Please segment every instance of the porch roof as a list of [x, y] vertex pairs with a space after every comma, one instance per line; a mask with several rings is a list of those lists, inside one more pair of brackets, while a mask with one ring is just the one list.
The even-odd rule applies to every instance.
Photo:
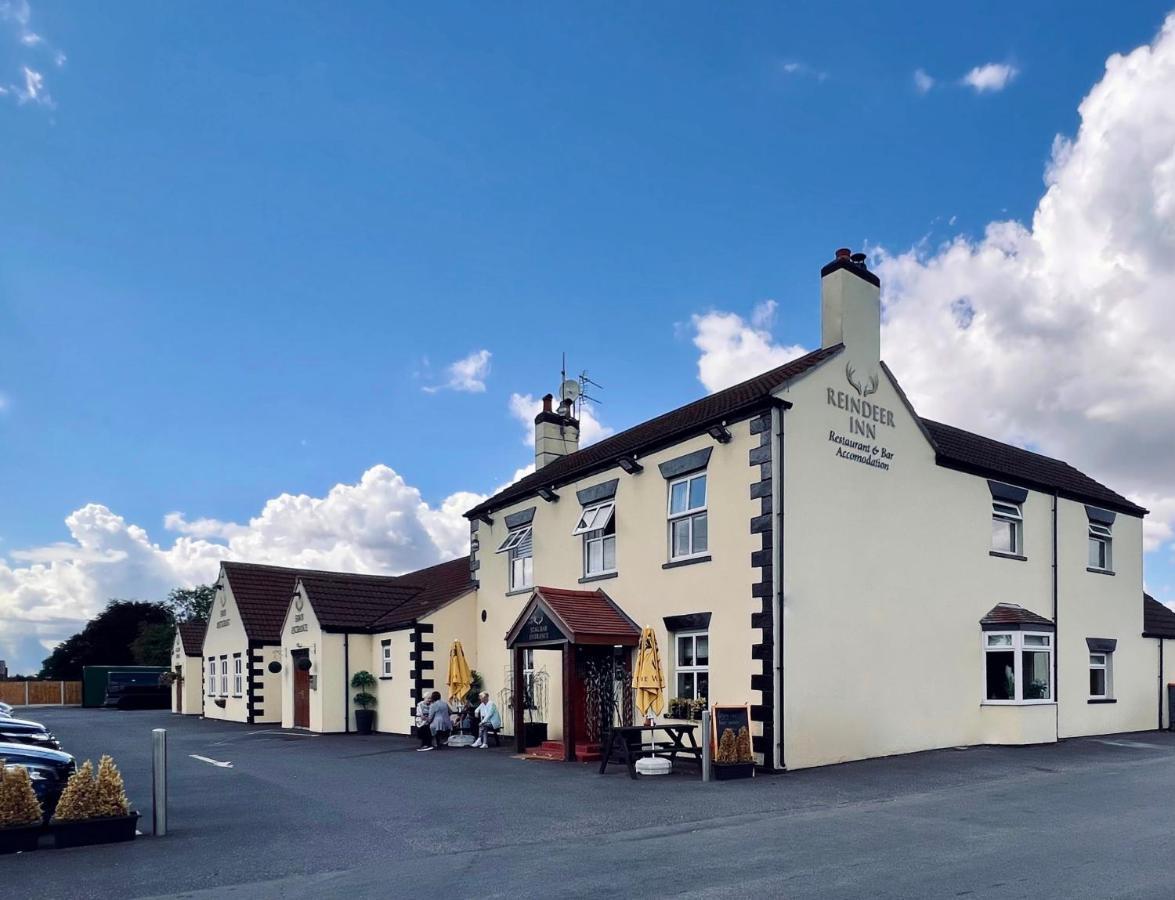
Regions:
[[525, 640], [524, 629], [536, 612], [544, 611], [560, 634], [545, 643], [558, 643], [636, 646], [641, 630], [619, 605], [602, 590], [586, 591], [539, 586], [535, 588], [530, 600], [506, 635], [508, 647], [536, 642]]

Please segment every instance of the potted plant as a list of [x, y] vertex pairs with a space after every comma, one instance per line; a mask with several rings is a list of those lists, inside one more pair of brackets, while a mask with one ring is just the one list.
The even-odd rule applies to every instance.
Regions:
[[110, 756], [105, 755], [100, 758], [97, 781], [94, 777], [92, 763], [87, 760], [70, 778], [61, 796], [50, 824], [56, 847], [61, 848], [91, 844], [130, 841], [135, 837], [139, 813], [130, 809], [122, 777]]
[[0, 758], [0, 854], [35, 850], [42, 830], [42, 809], [34, 791], [28, 771], [21, 766], [6, 767]]
[[164, 686], [172, 686], [180, 679], [176, 672], [166, 671], [159, 674], [159, 683]]
[[751, 777], [754, 773], [754, 758], [751, 749], [749, 730], [744, 726], [739, 729], [737, 736], [731, 728], [725, 728], [721, 735], [713, 763], [713, 772], [716, 780], [728, 780]]
[[700, 721], [702, 716], [702, 712], [706, 709], [707, 703], [706, 698], [699, 698], [691, 701], [686, 701], [686, 713], [685, 717], [691, 720]]
[[376, 705], [377, 697], [369, 691], [376, 686], [376, 680], [370, 672], [364, 671], [357, 671], [351, 679], [351, 687], [358, 690], [353, 699], [355, 704], [360, 708], [355, 711], [356, 729], [358, 734], [368, 735], [372, 733], [375, 713], [370, 707]]
[[670, 719], [683, 719], [687, 718], [688, 710], [688, 702], [682, 698], [678, 697], [674, 697], [669, 700], [667, 712]]

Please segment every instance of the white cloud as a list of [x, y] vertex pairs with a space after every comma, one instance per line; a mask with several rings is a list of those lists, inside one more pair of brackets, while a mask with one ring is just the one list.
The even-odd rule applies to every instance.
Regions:
[[803, 347], [776, 345], [770, 333], [776, 310], [775, 300], [768, 300], [756, 305], [749, 322], [736, 313], [715, 311], [693, 316], [691, 320], [694, 331], [693, 342], [701, 352], [698, 364], [698, 378], [708, 391], [713, 392], [734, 384], [782, 364], [806, 352]]
[[110, 597], [160, 599], [173, 587], [211, 581], [223, 559], [348, 571], [397, 574], [468, 553], [468, 524], [461, 514], [485, 498], [472, 492], [454, 492], [434, 507], [389, 466], [377, 465], [365, 472], [356, 484], [338, 484], [323, 497], [283, 494], [268, 501], [246, 525], [206, 518], [189, 521], [181, 512], [166, 515], [164, 528], [178, 535], [168, 547], [153, 541], [146, 531], [99, 504], [88, 504], [66, 518], [71, 541], [8, 552], [0, 561], [0, 658], [6, 658], [14, 671], [34, 671], [51, 646], [78, 630]]
[[827, 72], [816, 69], [806, 63], [793, 60], [786, 60], [779, 64], [780, 71], [786, 75], [791, 76], [812, 78], [819, 82], [824, 82], [828, 77]]
[[9, 29], [0, 30], [0, 41], [8, 39], [4, 32], [15, 32], [13, 55], [19, 58], [17, 80], [0, 85], [0, 96], [13, 96], [20, 105], [30, 104], [51, 109], [55, 107], [54, 101], [47, 89], [43, 73], [36, 66], [35, 59], [48, 56], [59, 69], [67, 62], [65, 53], [50, 44], [42, 35], [30, 29], [32, 13], [28, 0], [0, 0], [0, 25], [9, 25]]
[[[512, 393], [509, 400], [509, 411], [524, 427], [523, 443], [533, 448], [535, 442], [534, 435], [534, 418], [542, 410], [542, 400], [530, 394]], [[613, 434], [615, 429], [600, 423], [590, 403], [581, 403], [578, 412], [580, 424], [580, 447], [588, 446]], [[516, 475], [516, 479], [522, 475]]]
[[991, 222], [981, 238], [959, 237], [936, 248], [881, 255], [877, 268], [884, 285], [884, 353], [920, 413], [1013, 442], [1031, 441], [1044, 452], [1064, 459], [1153, 510], [1146, 524], [1148, 549], [1169, 543], [1175, 535], [1175, 384], [1168, 350], [1175, 342], [1171, 297], [1175, 289], [1175, 105], [1175, 16], [1168, 18], [1154, 44], [1108, 58], [1104, 75], [1080, 104], [1080, 125], [1075, 138], [1057, 137], [1046, 173], [1046, 189], [1028, 226], [1014, 221]]
[[480, 393], [486, 390], [485, 379], [489, 376], [492, 353], [488, 350], [482, 349], [473, 352], [449, 365], [446, 369], [447, 380], [442, 384], [423, 387], [424, 392], [433, 393], [445, 389], [474, 393]]
[[1020, 71], [1014, 65], [1003, 63], [989, 63], [973, 68], [961, 79], [961, 83], [974, 89], [977, 93], [992, 92], [1000, 91], [1007, 87]]
[[916, 91], [920, 94], [927, 94], [934, 86], [937, 80], [922, 69], [918, 67], [913, 74], [913, 80]]

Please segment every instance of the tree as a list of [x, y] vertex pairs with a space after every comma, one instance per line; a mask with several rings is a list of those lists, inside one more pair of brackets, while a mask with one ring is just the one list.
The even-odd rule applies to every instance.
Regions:
[[176, 625], [169, 623], [140, 624], [138, 634], [130, 645], [131, 654], [136, 664], [148, 666], [169, 666], [176, 632]]
[[77, 680], [81, 678], [83, 668], [88, 665], [138, 665], [132, 646], [138, 637], [143, 626], [158, 625], [173, 626], [173, 612], [162, 604], [142, 601], [111, 600], [105, 609], [89, 622], [82, 631], [63, 642], [43, 662], [40, 677], [58, 680]]
[[214, 585], [203, 584], [190, 588], [176, 588], [169, 593], [165, 604], [171, 611], [176, 622], [183, 622], [208, 621], [216, 590]]

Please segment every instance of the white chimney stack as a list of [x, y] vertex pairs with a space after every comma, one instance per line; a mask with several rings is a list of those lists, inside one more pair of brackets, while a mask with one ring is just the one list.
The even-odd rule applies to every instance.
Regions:
[[552, 409], [554, 395], [548, 394], [543, 397], [543, 410], [535, 417], [535, 466], [537, 470], [559, 458], [577, 450], [579, 438], [579, 421], [571, 415], [572, 407], [570, 400], [566, 399], [562, 400], [557, 410]]
[[822, 337], [822, 348], [844, 343], [848, 357], [863, 369], [874, 370], [880, 359], [880, 279], [865, 266], [866, 255], [843, 248], [836, 251], [835, 259], [821, 269]]

